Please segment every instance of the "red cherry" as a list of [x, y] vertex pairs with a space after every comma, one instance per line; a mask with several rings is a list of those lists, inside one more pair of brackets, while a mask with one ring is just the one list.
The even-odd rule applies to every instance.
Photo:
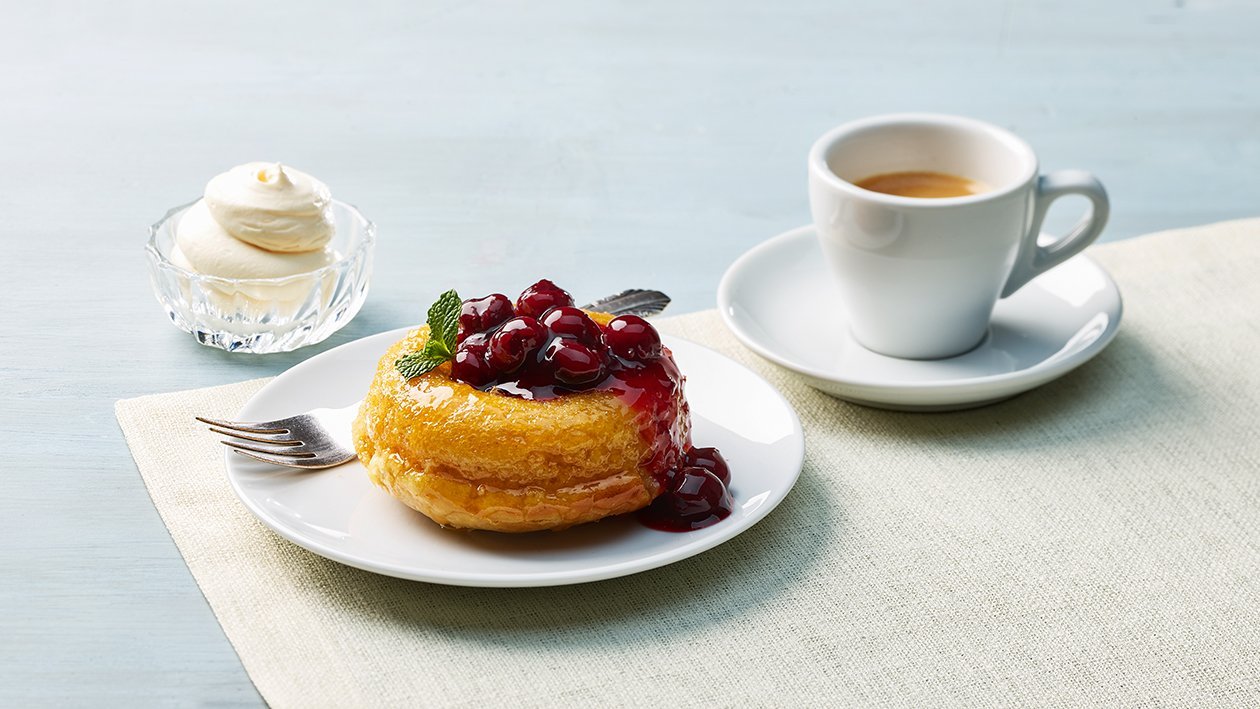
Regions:
[[698, 467], [684, 467], [673, 480], [673, 485], [651, 503], [651, 513], [659, 518], [675, 520], [680, 529], [698, 529], [726, 518], [735, 504], [722, 481], [710, 472]]
[[575, 339], [587, 345], [600, 346], [600, 328], [582, 309], [570, 306], [562, 306], [553, 308], [547, 312], [542, 321], [545, 326], [556, 336]]
[[534, 317], [522, 316], [508, 320], [500, 329], [490, 337], [488, 349], [488, 362], [499, 374], [508, 374], [517, 370], [534, 354], [541, 348], [547, 339], [547, 331]]
[[712, 473], [725, 485], [730, 486], [731, 476], [728, 463], [716, 447], [696, 447], [687, 452], [686, 460], [689, 466], [705, 469]]
[[681, 511], [683, 516], [706, 516], [719, 508], [730, 509], [732, 505], [731, 494], [715, 475], [701, 467], [684, 467], [674, 480], [673, 494], [689, 508]]
[[482, 332], [496, 327], [514, 316], [513, 306], [510, 300], [504, 294], [492, 294], [480, 299], [470, 299], [463, 302], [459, 319], [459, 331], [457, 339], [461, 341], [472, 334]]
[[553, 340], [547, 349], [544, 360], [550, 367], [554, 378], [558, 383], [573, 387], [583, 387], [596, 383], [604, 377], [605, 371], [603, 359], [597, 351], [579, 341], [563, 338], [558, 338]]
[[662, 347], [659, 335], [653, 326], [641, 317], [633, 315], [622, 315], [609, 322], [604, 338], [611, 350], [620, 357], [630, 360], [644, 362], [661, 357]]
[[477, 332], [466, 336], [462, 340], [461, 345], [475, 345], [483, 347], [488, 347], [489, 340], [491, 336], [491, 333], [483, 332]]
[[540, 319], [551, 307], [574, 306], [574, 301], [572, 296], [549, 280], [543, 279], [525, 289], [517, 300], [516, 311], [519, 315], [529, 316]]
[[451, 367], [451, 374], [453, 378], [464, 382], [475, 387], [482, 387], [494, 381], [495, 375], [493, 370], [487, 361], [487, 349], [484, 345], [474, 344], [470, 345], [466, 342], [458, 348], [454, 356]]

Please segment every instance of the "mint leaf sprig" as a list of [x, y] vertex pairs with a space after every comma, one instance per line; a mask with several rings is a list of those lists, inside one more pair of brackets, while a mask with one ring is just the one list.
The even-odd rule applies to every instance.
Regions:
[[462, 306], [462, 301], [455, 290], [451, 289], [443, 293], [439, 297], [430, 307], [427, 314], [427, 322], [429, 329], [429, 338], [421, 351], [409, 353], [395, 361], [395, 367], [406, 380], [426, 374], [454, 357], [459, 316]]

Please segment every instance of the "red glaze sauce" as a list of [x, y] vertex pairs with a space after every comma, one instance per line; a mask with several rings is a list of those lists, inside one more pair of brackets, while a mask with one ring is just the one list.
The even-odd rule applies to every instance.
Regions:
[[[658, 334], [643, 320], [627, 316], [623, 332], [610, 332], [610, 326], [590, 322], [586, 333], [574, 318], [556, 327], [573, 329], [572, 336], [546, 330], [546, 342], [532, 348], [522, 365], [518, 354], [512, 374], [499, 375], [472, 368], [466, 370], [490, 380], [474, 384], [471, 376], [463, 381], [484, 391], [494, 390], [528, 400], [543, 401], [578, 392], [608, 391], [635, 411], [640, 434], [648, 446], [647, 458], [641, 464], [657, 484], [658, 494], [652, 503], [638, 513], [638, 519], [649, 528], [673, 532], [691, 531], [713, 525], [730, 515], [734, 504], [726, 484], [730, 479], [729, 468], [716, 449], [691, 447], [688, 406], [681, 392], [685, 381], [668, 349], [660, 346]], [[499, 306], [503, 296], [494, 295], [475, 301], [466, 301], [459, 339], [465, 348], [484, 348], [487, 341], [503, 327], [505, 315], [487, 309]], [[597, 379], [582, 376], [583, 385], [574, 386], [559, 382], [555, 364], [548, 364], [545, 356], [552, 344], [563, 337], [584, 343], [579, 366], [585, 366], [585, 373], [601, 373]], [[563, 308], [572, 303], [570, 296], [544, 280], [521, 295]], [[511, 353], [506, 347], [497, 354], [508, 360]], [[480, 326], [486, 318], [496, 323], [483, 330]], [[675, 401], [682, 401], [682, 409], [675, 414]], [[515, 311], [522, 312], [521, 299]]]
[[[689, 413], [685, 399], [680, 415], [675, 415], [674, 400], [682, 398], [683, 378], [667, 349], [661, 357], [647, 363], [629, 362], [610, 354], [606, 377], [582, 391], [606, 391], [612, 393], [635, 412], [641, 436], [648, 445], [648, 458], [641, 464], [663, 489], [669, 471], [676, 469], [682, 461], [683, 451], [690, 446]], [[513, 380], [494, 384], [487, 388], [525, 399], [542, 401], [577, 392], [559, 384], [550, 378], [540, 364], [533, 367], [527, 367]]]

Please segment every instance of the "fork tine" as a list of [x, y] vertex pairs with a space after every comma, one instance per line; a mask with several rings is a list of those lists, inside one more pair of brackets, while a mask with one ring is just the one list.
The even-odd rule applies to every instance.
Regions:
[[247, 451], [262, 454], [282, 457], [287, 459], [300, 458], [312, 458], [317, 457], [315, 453], [282, 448], [278, 449], [253, 446], [233, 441], [219, 441], [224, 445], [238, 452]]
[[286, 437], [291, 434], [253, 434], [244, 432], [218, 428], [211, 425], [209, 431], [219, 434], [256, 442], [287, 446], [292, 446], [301, 445], [302, 441], [296, 440]]
[[255, 453], [237, 448], [233, 448], [234, 452], [243, 456], [257, 460], [266, 463], [286, 467], [301, 467], [303, 459], [299, 459], [291, 457], [284, 457], [273, 455]]
[[261, 422], [257, 423], [243, 422], [236, 422], [212, 419], [201, 417], [195, 417], [196, 420], [209, 425], [229, 429], [251, 433], [272, 434], [287, 433], [288, 429], [275, 427], [275, 422]]
[[266, 463], [290, 468], [313, 469], [323, 469], [337, 466], [345, 462], [348, 458], [319, 459], [286, 457], [264, 454], [257, 454], [234, 448], [235, 453]]

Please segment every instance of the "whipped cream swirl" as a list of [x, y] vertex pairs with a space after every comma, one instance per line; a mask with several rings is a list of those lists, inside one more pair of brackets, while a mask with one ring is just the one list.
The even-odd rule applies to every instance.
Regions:
[[327, 186], [309, 175], [276, 163], [253, 162], [236, 167], [211, 179], [206, 188], [204, 198], [193, 204], [179, 220], [171, 259], [176, 265], [203, 274], [232, 279], [284, 278], [316, 270], [336, 261], [340, 256], [328, 245], [334, 233], [331, 196]]
[[234, 168], [211, 179], [205, 188], [204, 199], [211, 216], [231, 236], [268, 251], [288, 253], [314, 251], [322, 248], [333, 238], [334, 226], [331, 210], [332, 198], [327, 186], [312, 176], [279, 163], [251, 162]]

